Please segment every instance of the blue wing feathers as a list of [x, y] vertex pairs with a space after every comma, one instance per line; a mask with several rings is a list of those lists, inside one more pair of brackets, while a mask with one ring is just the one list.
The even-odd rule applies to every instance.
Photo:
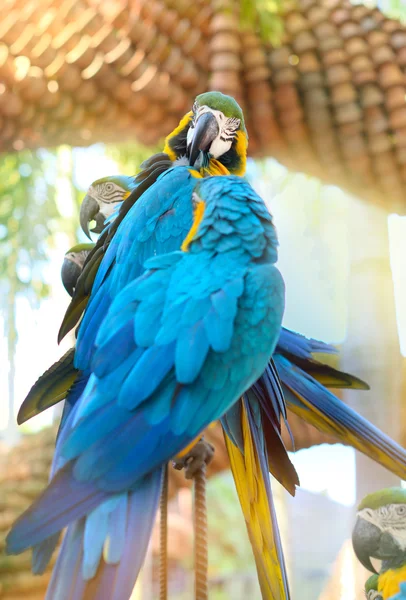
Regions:
[[[84, 392], [68, 417], [57, 450], [59, 470], [42, 496], [17, 523], [8, 539], [9, 551], [15, 552], [48, 539], [70, 523], [68, 534], [79, 561], [66, 554], [66, 566], [61, 563], [61, 581], [70, 568], [72, 582], [64, 580], [72, 600], [79, 592], [98, 599], [122, 600], [127, 583], [132, 588], [142, 560], [128, 571], [129, 548], [118, 540], [107, 542], [114, 533], [114, 521], [121, 536], [125, 525], [140, 534], [143, 558], [156, 510], [160, 488], [161, 466], [194, 440], [210, 422], [219, 418], [260, 375], [276, 345], [283, 309], [283, 283], [274, 266], [252, 259], [262, 256], [266, 236], [273, 236], [270, 216], [266, 216], [267, 225], [253, 214], [249, 227], [240, 220], [238, 235], [230, 222], [221, 224], [209, 210], [205, 237], [200, 228], [189, 252], [175, 252], [190, 227], [192, 212], [191, 194], [197, 183], [188, 170], [179, 168], [159, 178], [166, 185], [154, 185], [135, 203], [119, 226], [103, 260], [78, 336], [76, 364], [90, 376]], [[198, 183], [200, 193], [212, 186], [227, 213], [232, 209], [233, 201], [226, 197], [235, 185], [242, 186], [237, 213], [249, 216], [253, 210], [257, 216], [265, 210], [260, 203], [255, 208], [255, 194], [237, 178], [217, 178], [225, 181], [217, 183], [208, 179]], [[127, 494], [127, 503], [110, 503], [111, 495]], [[147, 509], [141, 498], [152, 480]], [[154, 258], [160, 243], [168, 254]], [[56, 578], [51, 585], [60, 592], [63, 588]], [[152, 518], [141, 519], [142, 512], [133, 513], [134, 506]], [[211, 251], [217, 234], [222, 235], [215, 245], [217, 253]], [[111, 561], [120, 554], [119, 565]], [[144, 261], [151, 270], [144, 273]], [[91, 582], [83, 584], [83, 580], [92, 577]]]
[[177, 337], [175, 359], [176, 376], [179, 383], [184, 384], [190, 384], [195, 380], [199, 373], [206, 358], [209, 348], [209, 342], [203, 321], [199, 321], [191, 327], [182, 327]]
[[154, 392], [173, 366], [175, 353], [175, 344], [173, 343], [166, 346], [152, 346], [145, 351], [132, 369], [121, 388], [117, 400], [119, 405], [125, 407], [129, 410], [133, 410], [142, 402], [154, 393]]

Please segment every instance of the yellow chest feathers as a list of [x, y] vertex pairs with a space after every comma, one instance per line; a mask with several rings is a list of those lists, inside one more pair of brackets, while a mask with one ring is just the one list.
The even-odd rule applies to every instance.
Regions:
[[396, 594], [400, 592], [400, 585], [402, 582], [406, 582], [406, 565], [400, 567], [402, 568], [387, 571], [383, 574], [379, 576], [378, 583], [378, 589], [382, 594], [384, 600], [388, 600]]

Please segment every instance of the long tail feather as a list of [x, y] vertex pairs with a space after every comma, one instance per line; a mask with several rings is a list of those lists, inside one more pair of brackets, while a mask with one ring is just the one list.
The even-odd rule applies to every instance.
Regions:
[[296, 367], [285, 358], [281, 356], [274, 356], [288, 408], [304, 420], [320, 430], [337, 438], [341, 443], [350, 445], [367, 455], [403, 479], [406, 477], [406, 451], [392, 440], [385, 434], [335, 396], [309, 375]]
[[8, 554], [18, 554], [28, 548], [38, 544], [60, 531], [70, 523], [88, 514], [107, 498], [108, 494], [97, 489], [93, 483], [79, 482], [74, 479], [71, 472], [73, 466], [69, 464], [57, 473], [53, 479], [52, 483], [16, 521], [6, 539], [6, 550]]
[[[63, 427], [70, 413], [76, 402], [82, 393], [87, 381], [87, 377], [79, 375], [74, 383], [69, 390], [65, 401], [57, 437], [56, 447], [50, 473], [49, 479], [52, 480], [59, 467], [59, 450], [66, 436], [67, 431]], [[58, 532], [32, 547], [32, 570], [34, 574], [43, 574], [59, 542], [60, 533]]]
[[[118, 497], [112, 511], [104, 509], [102, 505], [90, 527], [84, 518], [69, 527], [61, 548], [45, 600], [128, 600], [134, 587], [146, 555], [157, 511], [162, 479], [162, 470], [160, 468], [135, 491]], [[94, 572], [87, 572], [89, 565], [98, 553], [98, 537], [101, 531], [107, 531], [107, 535], [101, 539], [101, 555], [93, 566]]]
[[241, 404], [241, 430], [244, 443], [242, 452], [226, 433], [225, 440], [230, 460], [231, 467], [254, 554], [262, 596], [263, 600], [286, 600], [290, 598], [284, 561], [269, 478], [269, 471], [265, 447], [260, 441], [260, 432], [251, 412], [248, 400], [243, 400]]
[[[281, 433], [281, 419], [283, 419], [288, 429], [286, 406], [278, 374], [272, 360], [263, 374], [244, 396], [250, 406], [255, 409], [263, 435], [268, 454], [268, 463], [270, 472], [285, 488], [291, 495], [295, 495], [295, 489], [299, 482], [296, 471], [288, 455]], [[235, 428], [237, 433], [241, 427], [241, 419], [238, 412]], [[242, 450], [242, 444], [240, 440], [237, 444]], [[240, 410], [238, 403], [235, 410]]]
[[[351, 374], [338, 370], [328, 365], [312, 359], [295, 359], [291, 361], [321, 384], [328, 388], [363, 390], [370, 390], [369, 385], [365, 382]], [[277, 357], [274, 358], [277, 362]]]
[[282, 328], [274, 357], [277, 362], [277, 355], [281, 355], [313, 377], [322, 384], [330, 388], [347, 388], [368, 390], [369, 387], [367, 383], [352, 375], [338, 370], [314, 358], [313, 354], [336, 354], [337, 350], [335, 347], [320, 341], [311, 338], [307, 338], [300, 334], [284, 328]]

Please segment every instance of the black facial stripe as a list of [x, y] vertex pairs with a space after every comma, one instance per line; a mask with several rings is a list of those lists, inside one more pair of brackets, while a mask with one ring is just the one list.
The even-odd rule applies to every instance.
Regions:
[[227, 135], [221, 134], [220, 136], [220, 140], [226, 142], [232, 142], [235, 136], [233, 135]]
[[121, 201], [123, 196], [122, 192], [119, 190], [115, 189], [111, 192], [106, 192], [106, 190], [102, 190], [101, 195], [101, 199], [106, 203], [111, 203]]

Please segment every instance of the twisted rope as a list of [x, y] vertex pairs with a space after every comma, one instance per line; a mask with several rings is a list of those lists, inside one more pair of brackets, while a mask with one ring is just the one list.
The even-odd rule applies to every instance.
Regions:
[[168, 515], [168, 465], [166, 465], [164, 471], [162, 488], [160, 500], [160, 542], [159, 565], [159, 600], [167, 600], [168, 596]]
[[206, 466], [205, 462], [197, 472], [194, 478], [194, 520], [195, 542], [194, 552], [195, 566], [195, 600], [208, 600], [208, 556], [207, 533], [207, 518], [206, 495]]

